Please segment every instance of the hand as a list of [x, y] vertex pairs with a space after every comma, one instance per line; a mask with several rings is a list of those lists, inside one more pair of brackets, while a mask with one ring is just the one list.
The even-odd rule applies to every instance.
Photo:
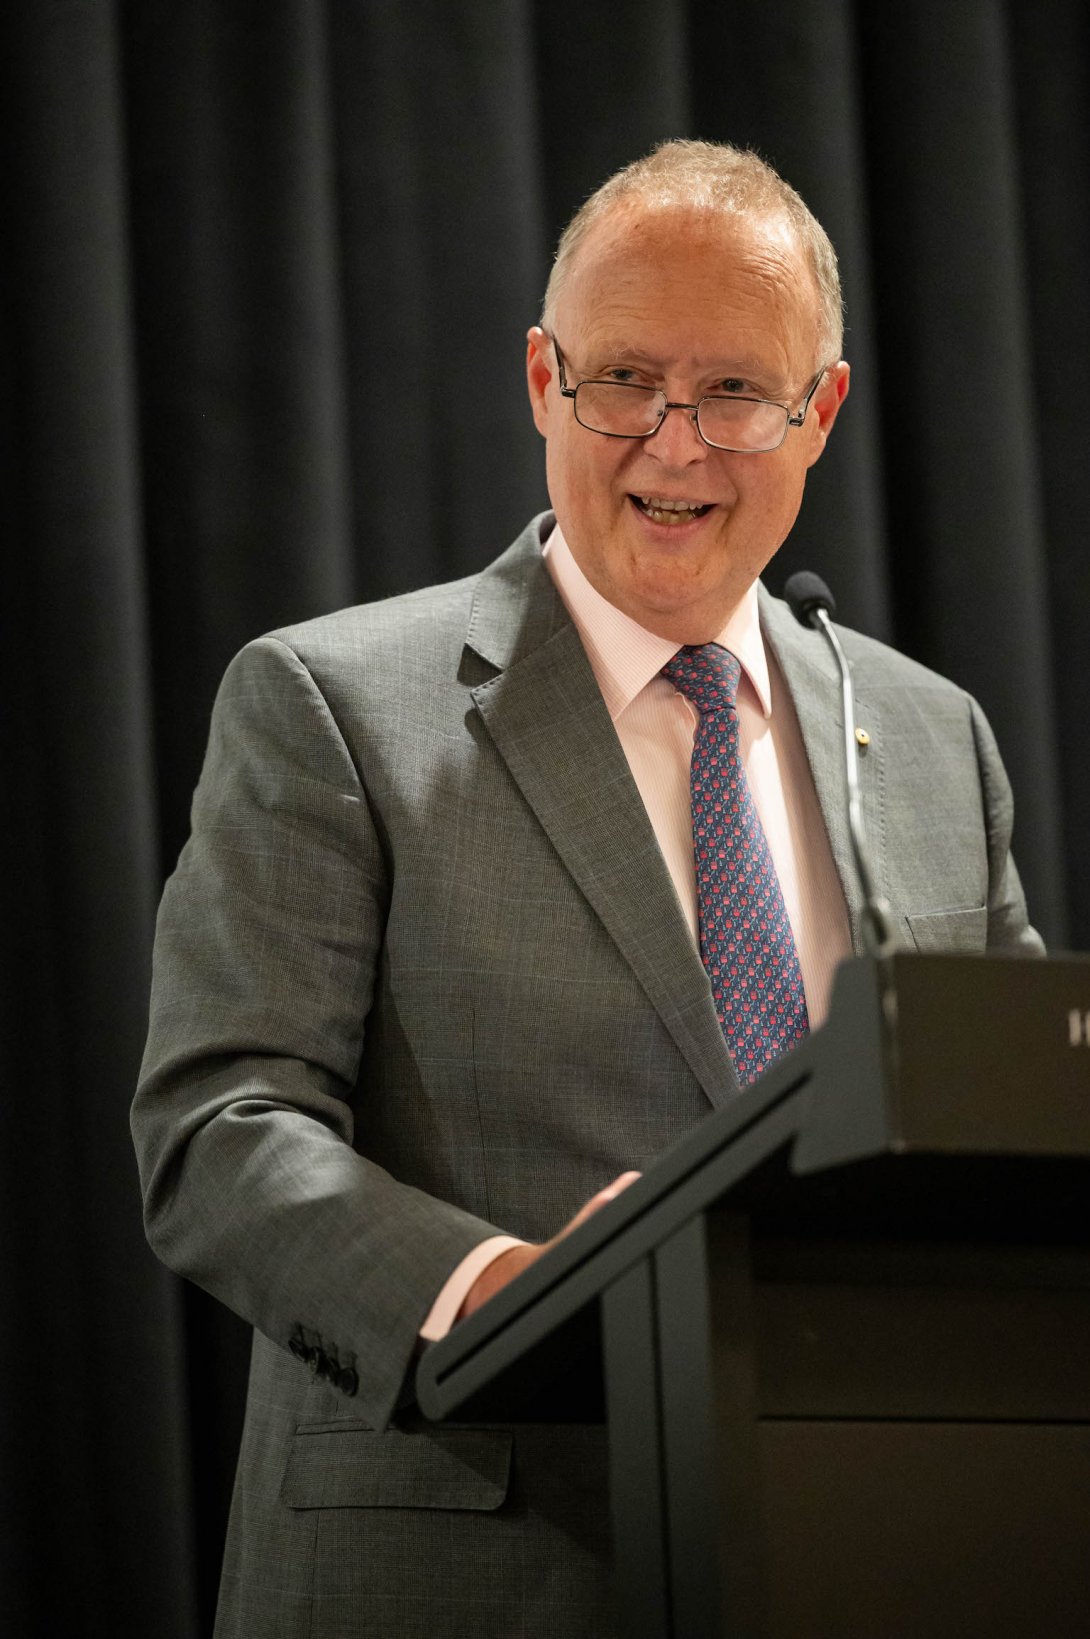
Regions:
[[460, 1320], [472, 1313], [608, 1202], [612, 1200], [640, 1176], [639, 1171], [626, 1171], [588, 1200], [551, 1240], [542, 1244], [529, 1244], [508, 1248], [483, 1270], [467, 1294], [456, 1318]]

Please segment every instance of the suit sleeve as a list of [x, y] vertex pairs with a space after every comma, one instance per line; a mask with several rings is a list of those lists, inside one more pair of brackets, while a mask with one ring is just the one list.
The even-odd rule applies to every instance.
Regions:
[[193, 805], [191, 836], [164, 893], [157, 926], [149, 1035], [133, 1116], [149, 1240], [160, 1257], [286, 1348], [306, 1335], [321, 1337], [340, 1363], [340, 1386], [358, 1394], [361, 1413], [382, 1427], [396, 1402], [430, 1304], [452, 1270], [495, 1227], [399, 1182], [354, 1150], [350, 1094], [357, 1075], [390, 896], [389, 875], [361, 781], [322, 693], [295, 653], [278, 640], [265, 638], [245, 649], [226, 674], [214, 708], [208, 753]]
[[988, 948], [1032, 955], [1043, 954], [1045, 947], [1039, 935], [1029, 922], [1023, 889], [1011, 852], [1014, 813], [1011, 789], [992, 730], [979, 705], [970, 698], [972, 723], [982, 790], [988, 857]]

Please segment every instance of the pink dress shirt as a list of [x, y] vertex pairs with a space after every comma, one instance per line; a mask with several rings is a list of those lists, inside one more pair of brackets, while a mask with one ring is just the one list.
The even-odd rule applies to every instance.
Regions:
[[[811, 1026], [816, 1027], [825, 1017], [833, 971], [851, 949], [847, 910], [791, 699], [773, 656], [766, 651], [759, 624], [757, 583], [753, 584], [717, 638], [743, 666], [738, 698], [740, 740], [748, 781], [773, 857], [798, 951]], [[660, 673], [680, 645], [646, 630], [603, 598], [587, 581], [557, 526], [543, 548], [548, 570], [577, 629], [649, 817], [694, 943], [699, 939], [689, 791], [690, 766], [697, 711]], [[494, 1237], [482, 1243], [460, 1263], [442, 1289], [422, 1329], [421, 1337], [432, 1341], [446, 1334], [476, 1277], [504, 1250], [520, 1243], [512, 1237]]]

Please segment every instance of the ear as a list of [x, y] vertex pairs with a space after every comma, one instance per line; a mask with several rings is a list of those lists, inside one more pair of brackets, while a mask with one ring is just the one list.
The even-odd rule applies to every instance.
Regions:
[[539, 326], [534, 326], [527, 332], [527, 354], [526, 365], [528, 390], [535, 424], [542, 436], [548, 436], [549, 406], [547, 396], [547, 389], [553, 376], [555, 358], [549, 338]]
[[841, 406], [848, 393], [850, 381], [850, 365], [842, 360], [829, 368], [810, 405], [810, 415], [814, 416], [808, 465], [813, 465], [822, 453]]

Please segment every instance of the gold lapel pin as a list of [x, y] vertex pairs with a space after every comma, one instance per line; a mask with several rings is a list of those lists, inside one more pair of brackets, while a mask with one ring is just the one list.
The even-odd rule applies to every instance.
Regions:
[[858, 726], [855, 730], [855, 738], [858, 745], [863, 752], [870, 746], [870, 736], [867, 730]]

